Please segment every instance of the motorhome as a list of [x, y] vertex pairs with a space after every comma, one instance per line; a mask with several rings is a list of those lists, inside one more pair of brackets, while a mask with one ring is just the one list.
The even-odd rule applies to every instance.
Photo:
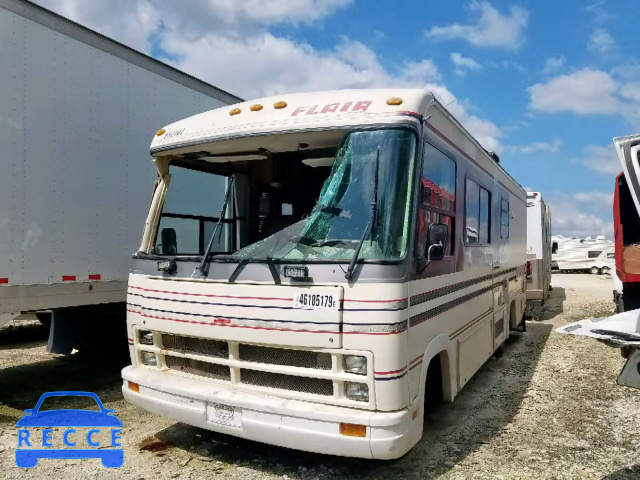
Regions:
[[551, 230], [551, 211], [544, 201], [539, 192], [527, 192], [527, 259], [526, 268], [527, 280], [526, 293], [527, 301], [539, 301], [544, 303], [549, 294], [551, 286], [551, 259], [552, 253]]
[[590, 271], [597, 259], [603, 251], [612, 249], [614, 244], [603, 236], [597, 236], [594, 240], [590, 237], [581, 238], [575, 237], [564, 237], [559, 235], [552, 238], [552, 267], [564, 271]]
[[[132, 365], [122, 369], [124, 397], [137, 406], [184, 423], [248, 439], [296, 449], [345, 456], [384, 459], [400, 458], [422, 437], [424, 408], [436, 400], [451, 401], [514, 330], [524, 330], [526, 242], [526, 191], [502, 169], [497, 156], [486, 151], [428, 91], [391, 88], [387, 90], [347, 90], [276, 96], [216, 109], [159, 129], [150, 147], [159, 176], [128, 286], [128, 329]], [[224, 177], [227, 189], [211, 188]]]

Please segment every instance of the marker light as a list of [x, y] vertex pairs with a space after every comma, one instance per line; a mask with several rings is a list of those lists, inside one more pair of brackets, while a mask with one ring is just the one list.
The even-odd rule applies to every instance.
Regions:
[[274, 108], [277, 109], [282, 109], [286, 107], [287, 107], [287, 103], [284, 101], [279, 101], [274, 103]]
[[251, 112], [252, 111], [259, 111], [263, 109], [263, 106], [260, 104], [255, 104], [250, 107]]
[[364, 402], [369, 402], [369, 397], [368, 386], [367, 384], [351, 382], [345, 382], [345, 395], [351, 400], [359, 401]]
[[366, 437], [366, 425], [361, 425], [345, 423], [340, 423], [340, 431], [341, 435], [345, 436], [358, 437]]
[[389, 105], [401, 105], [403, 101], [401, 98], [397, 97], [392, 97], [388, 98], [386, 103]]
[[241, 113], [241, 109], [239, 108], [233, 108], [229, 113], [229, 115], [233, 116]]
[[138, 384], [134, 382], [128, 381], [128, 389], [134, 392], [139, 393], [139, 384]]
[[345, 372], [350, 373], [361, 375], [367, 375], [367, 361], [366, 357], [362, 356], [346, 355], [344, 358], [344, 363], [343, 367]]
[[161, 129], [156, 132], [156, 136], [162, 136], [166, 131], [165, 129]]

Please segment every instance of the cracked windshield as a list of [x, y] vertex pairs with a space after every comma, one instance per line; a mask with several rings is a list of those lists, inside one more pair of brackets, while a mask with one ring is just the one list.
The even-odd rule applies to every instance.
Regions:
[[[411, 206], [410, 190], [416, 141], [414, 133], [403, 129], [386, 129], [351, 133], [336, 155], [331, 172], [322, 189], [316, 206], [308, 217], [265, 239], [239, 250], [235, 255], [242, 259], [267, 258], [297, 261], [334, 259], [339, 260], [349, 260], [356, 249], [369, 222], [369, 237], [365, 238], [359, 258], [375, 260], [400, 259], [406, 253]], [[373, 197], [377, 197], [376, 208], [372, 208]]]

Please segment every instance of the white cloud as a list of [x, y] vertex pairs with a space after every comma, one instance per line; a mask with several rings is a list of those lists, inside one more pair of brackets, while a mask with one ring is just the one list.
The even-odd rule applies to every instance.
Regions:
[[599, 173], [603, 173], [609, 175], [618, 175], [622, 170], [618, 157], [613, 145], [605, 146], [590, 145], [583, 148], [581, 156], [577, 158], [572, 159], [571, 163], [575, 165], [581, 165], [584, 167]]
[[487, 1], [478, 1], [474, 0], [467, 6], [474, 23], [464, 25], [456, 23], [446, 26], [435, 26], [424, 32], [427, 37], [437, 40], [445, 40], [462, 39], [475, 46], [488, 47], [500, 47], [517, 51], [524, 41], [524, 35], [528, 22], [528, 11], [518, 6], [511, 6], [507, 14], [501, 13]]
[[589, 203], [593, 204], [600, 205], [605, 208], [612, 208], [614, 195], [613, 193], [600, 192], [596, 191], [592, 191], [590, 192], [578, 192], [573, 194], [573, 198], [576, 202], [585, 203]]
[[619, 90], [619, 84], [606, 72], [586, 68], [571, 74], [555, 77], [544, 83], [538, 83], [528, 89], [531, 96], [530, 107], [535, 110], [551, 113], [556, 113], [566, 111], [587, 115], [592, 114], [606, 114], [610, 115], [618, 113], [621, 106], [617, 94]]
[[613, 38], [610, 33], [606, 30], [602, 28], [597, 28], [592, 34], [589, 39], [587, 46], [588, 50], [593, 53], [600, 54], [605, 54], [611, 51], [615, 47], [615, 42]]
[[553, 153], [558, 152], [563, 143], [561, 139], [554, 139], [554, 141], [550, 143], [548, 142], [533, 142], [527, 145], [515, 146], [513, 145], [505, 147], [505, 151], [515, 153], [530, 154], [540, 152], [546, 152]]
[[613, 239], [613, 223], [597, 215], [585, 213], [567, 203], [550, 204], [552, 215], [552, 233], [555, 235], [573, 236], [582, 237], [603, 235], [609, 239]]
[[[430, 59], [412, 61], [386, 68], [374, 50], [358, 41], [342, 38], [330, 48], [320, 50], [306, 43], [276, 35], [270, 29], [273, 25], [317, 22], [350, 4], [353, 0], [286, 0], [274, 1], [194, 0], [181, 3], [157, 0], [147, 16], [137, 13], [149, 9], [150, 0], [116, 0], [118, 8], [98, 2], [88, 2], [81, 0], [38, 0], [41, 4], [113, 38], [149, 53], [152, 41], [166, 53], [175, 67], [247, 99], [268, 95], [329, 89], [383, 87], [420, 87], [433, 91], [437, 97], [456, 117], [488, 150], [502, 151], [499, 139], [504, 134], [494, 123], [471, 114], [466, 101], [460, 101], [441, 83], [438, 68]], [[135, 20], [128, 20], [134, 27], [123, 29], [123, 19], [132, 15]]]
[[450, 55], [451, 62], [455, 65], [457, 75], [463, 76], [469, 71], [475, 71], [482, 70], [482, 65], [472, 58], [465, 57], [460, 53], [454, 52]]
[[605, 7], [608, 0], [594, 0], [586, 4], [585, 11], [593, 16], [593, 20], [597, 23], [603, 23], [616, 18], [616, 16], [608, 12]]
[[577, 192], [572, 194], [550, 195], [544, 197], [550, 207], [552, 216], [552, 231], [553, 235], [576, 236], [580, 237], [604, 235], [611, 240], [613, 237], [612, 206], [612, 193], [593, 191], [595, 192]]
[[554, 57], [548, 58], [543, 69], [543, 74], [548, 75], [555, 73], [561, 69], [565, 65], [566, 61], [566, 56], [561, 56], [559, 57]]

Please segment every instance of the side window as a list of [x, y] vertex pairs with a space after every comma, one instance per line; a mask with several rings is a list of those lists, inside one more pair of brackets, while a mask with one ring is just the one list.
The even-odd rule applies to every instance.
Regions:
[[[509, 219], [510, 221], [509, 213], [509, 203], [506, 199], [501, 199], [501, 207], [500, 222], [501, 224], [500, 235], [503, 240], [509, 238]], [[546, 224], [545, 229], [546, 231]]]
[[448, 241], [445, 247], [445, 255], [449, 256], [454, 254], [456, 183], [456, 163], [442, 152], [426, 142], [424, 150], [422, 173], [422, 198], [419, 216], [419, 243], [421, 250], [418, 255], [424, 256], [429, 228], [433, 223], [443, 223], [449, 227]]
[[491, 193], [486, 189], [482, 187], [472, 180], [467, 177], [466, 184], [466, 188], [465, 207], [466, 211], [465, 232], [465, 242], [468, 244], [489, 244], [491, 241], [490, 235], [491, 227], [490, 213], [491, 201]]
[[[154, 249], [155, 254], [166, 255], [202, 255], [218, 221], [217, 216], [223, 204], [226, 188], [226, 178], [218, 175], [189, 169], [177, 166], [171, 166], [171, 179], [160, 217]], [[233, 222], [233, 215], [228, 215], [222, 226], [220, 237], [215, 239], [212, 252], [228, 253], [232, 252], [231, 245]]]

